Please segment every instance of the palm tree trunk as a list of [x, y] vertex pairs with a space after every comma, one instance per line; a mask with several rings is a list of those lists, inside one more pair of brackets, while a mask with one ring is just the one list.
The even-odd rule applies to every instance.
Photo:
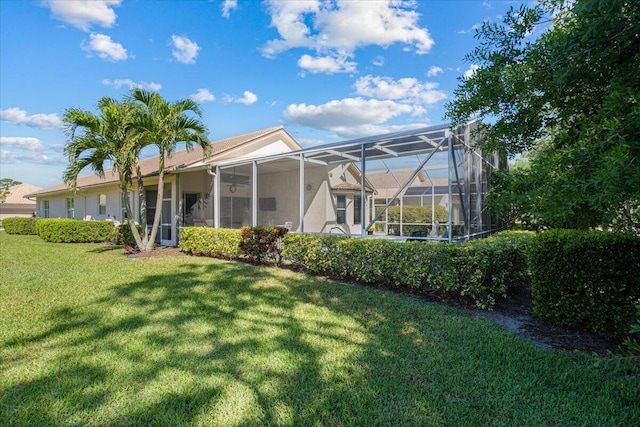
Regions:
[[133, 219], [133, 215], [129, 199], [129, 196], [126, 184], [123, 184], [121, 188], [122, 193], [128, 218], [128, 223], [137, 245], [140, 249], [143, 245], [142, 240], [137, 228], [136, 223]]
[[161, 153], [159, 163], [159, 170], [158, 185], [157, 194], [156, 209], [152, 228], [150, 238], [144, 251], [152, 251], [154, 248], [156, 238], [161, 218], [162, 212], [162, 207], [164, 187], [164, 157]]
[[146, 193], [144, 188], [144, 184], [140, 168], [139, 162], [136, 162], [136, 170], [139, 198], [140, 213], [141, 223], [143, 226], [143, 234], [142, 241], [145, 246], [149, 240], [149, 234], [147, 224], [147, 212]]

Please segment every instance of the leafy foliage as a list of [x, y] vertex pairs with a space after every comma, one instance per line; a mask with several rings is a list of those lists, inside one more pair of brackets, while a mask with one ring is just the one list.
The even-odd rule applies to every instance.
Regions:
[[620, 339], [626, 335], [633, 318], [634, 306], [640, 299], [640, 238], [630, 233], [614, 233], [595, 231], [563, 230], [548, 230], [536, 236], [531, 245], [531, 260], [533, 308], [534, 314], [541, 319], [567, 328], [582, 328], [611, 339]]
[[37, 218], [13, 217], [7, 217], [2, 220], [2, 225], [5, 230], [6, 234], [37, 235], [36, 228], [36, 224]]
[[240, 230], [234, 229], [215, 228], [205, 227], [183, 227], [180, 232], [180, 241], [179, 246], [182, 251], [191, 254], [218, 258], [227, 259], [237, 259], [241, 253], [239, 246], [241, 241]]
[[509, 288], [527, 285], [529, 278], [526, 251], [532, 233], [523, 232], [516, 235], [505, 234], [497, 237], [460, 244], [444, 244], [432, 242], [400, 242], [375, 239], [356, 239], [348, 237], [302, 234], [285, 235], [283, 256], [295, 266], [316, 274], [328, 275], [335, 278], [355, 280], [359, 282], [436, 293], [446, 296], [465, 299], [481, 308], [491, 308], [499, 297], [505, 297]]
[[239, 246], [242, 253], [254, 264], [264, 264], [268, 262], [273, 262], [280, 265], [282, 248], [282, 238], [289, 230], [283, 227], [267, 227], [259, 226], [257, 227], [242, 227], [240, 232], [241, 238]]
[[56, 218], [42, 218], [37, 220], [36, 225], [38, 235], [44, 240], [48, 242], [59, 243], [90, 243], [105, 242], [111, 240], [114, 232], [114, 226], [112, 221], [83, 221], [64, 218], [60, 219]]
[[[506, 13], [503, 23], [485, 23], [476, 35], [481, 44], [465, 58], [479, 67], [471, 77], [461, 80], [454, 100], [448, 106], [447, 116], [455, 123], [461, 123], [476, 115], [486, 122], [477, 129], [483, 136], [483, 147], [502, 149], [512, 156], [535, 148], [537, 153], [531, 160], [531, 169], [515, 175], [509, 188], [511, 194], [521, 194], [521, 186], [526, 186], [533, 203], [516, 197], [515, 209], [535, 222], [553, 227], [585, 228], [604, 225], [621, 230], [640, 229], [640, 166], [640, 74], [640, 2], [628, 0], [578, 0], [574, 2], [546, 0], [529, 7], [523, 5]], [[553, 23], [534, 41], [532, 35], [548, 20]], [[504, 212], [512, 211], [503, 205]]]

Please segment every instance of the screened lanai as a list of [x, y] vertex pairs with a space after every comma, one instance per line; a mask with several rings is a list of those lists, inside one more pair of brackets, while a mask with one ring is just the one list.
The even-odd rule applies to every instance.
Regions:
[[285, 226], [294, 232], [329, 233], [365, 236], [443, 240], [464, 240], [487, 233], [498, 227], [484, 206], [492, 169], [506, 167], [506, 161], [497, 153], [484, 153], [475, 147], [473, 131], [479, 123], [473, 122], [452, 130], [446, 125], [416, 129], [313, 147], [287, 153], [256, 158], [236, 159], [221, 163], [210, 171], [214, 193], [214, 219], [216, 227], [237, 228], [246, 225]]

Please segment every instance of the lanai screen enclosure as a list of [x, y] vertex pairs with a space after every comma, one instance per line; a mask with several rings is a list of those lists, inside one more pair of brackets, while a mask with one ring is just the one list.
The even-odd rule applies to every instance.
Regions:
[[[264, 157], [235, 160], [219, 164], [211, 170], [214, 223], [216, 227], [237, 228], [244, 225], [288, 226], [292, 232], [335, 233], [362, 236], [406, 236], [445, 241], [464, 240], [489, 233], [500, 225], [490, 217], [485, 205], [489, 177], [494, 168], [506, 168], [506, 159], [496, 152], [486, 154], [475, 147], [476, 140], [472, 133], [479, 123], [474, 121], [453, 130], [443, 125], [363, 138]], [[384, 188], [374, 184], [385, 182]]]

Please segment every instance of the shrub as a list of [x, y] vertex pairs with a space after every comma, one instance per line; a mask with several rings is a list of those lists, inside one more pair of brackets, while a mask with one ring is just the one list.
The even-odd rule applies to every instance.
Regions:
[[241, 238], [239, 245], [242, 254], [248, 257], [249, 260], [255, 264], [263, 264], [269, 262], [274, 262], [280, 265], [282, 248], [281, 242], [282, 238], [289, 230], [283, 227], [270, 227], [258, 226], [256, 227], [242, 227], [240, 232]]
[[[118, 225], [114, 229], [114, 235], [113, 239], [115, 240], [117, 244], [124, 246], [128, 251], [133, 249], [137, 247], [137, 244], [130, 226], [128, 223]], [[139, 233], [142, 233], [142, 225], [136, 225]]]
[[283, 256], [294, 265], [316, 274], [324, 274], [334, 278], [355, 280], [362, 283], [382, 285], [414, 290], [435, 291], [444, 296], [453, 296], [468, 299], [481, 308], [491, 308], [499, 297], [505, 297], [509, 288], [528, 284], [528, 274], [526, 252], [527, 238], [511, 238], [507, 235], [463, 244], [444, 244], [433, 242], [402, 242], [374, 239], [356, 239], [347, 237], [294, 234], [285, 237]]
[[227, 259], [237, 259], [241, 254], [239, 245], [241, 240], [240, 230], [232, 229], [201, 227], [186, 227], [181, 229], [179, 246], [182, 251], [190, 254]]
[[533, 239], [531, 247], [531, 256], [533, 311], [536, 316], [551, 323], [570, 328], [583, 328], [609, 339], [619, 340], [625, 336], [631, 324], [634, 313], [634, 306], [640, 299], [640, 238], [632, 234], [591, 231], [565, 230], [550, 230], [539, 234]]
[[82, 243], [103, 242], [111, 240], [114, 230], [113, 222], [107, 221], [85, 221], [70, 219], [39, 219], [36, 223], [37, 234], [45, 241], [57, 243]]
[[2, 220], [2, 225], [5, 230], [6, 234], [29, 235], [35, 235], [37, 234], [35, 225], [37, 220], [36, 218], [28, 217], [7, 217]]

